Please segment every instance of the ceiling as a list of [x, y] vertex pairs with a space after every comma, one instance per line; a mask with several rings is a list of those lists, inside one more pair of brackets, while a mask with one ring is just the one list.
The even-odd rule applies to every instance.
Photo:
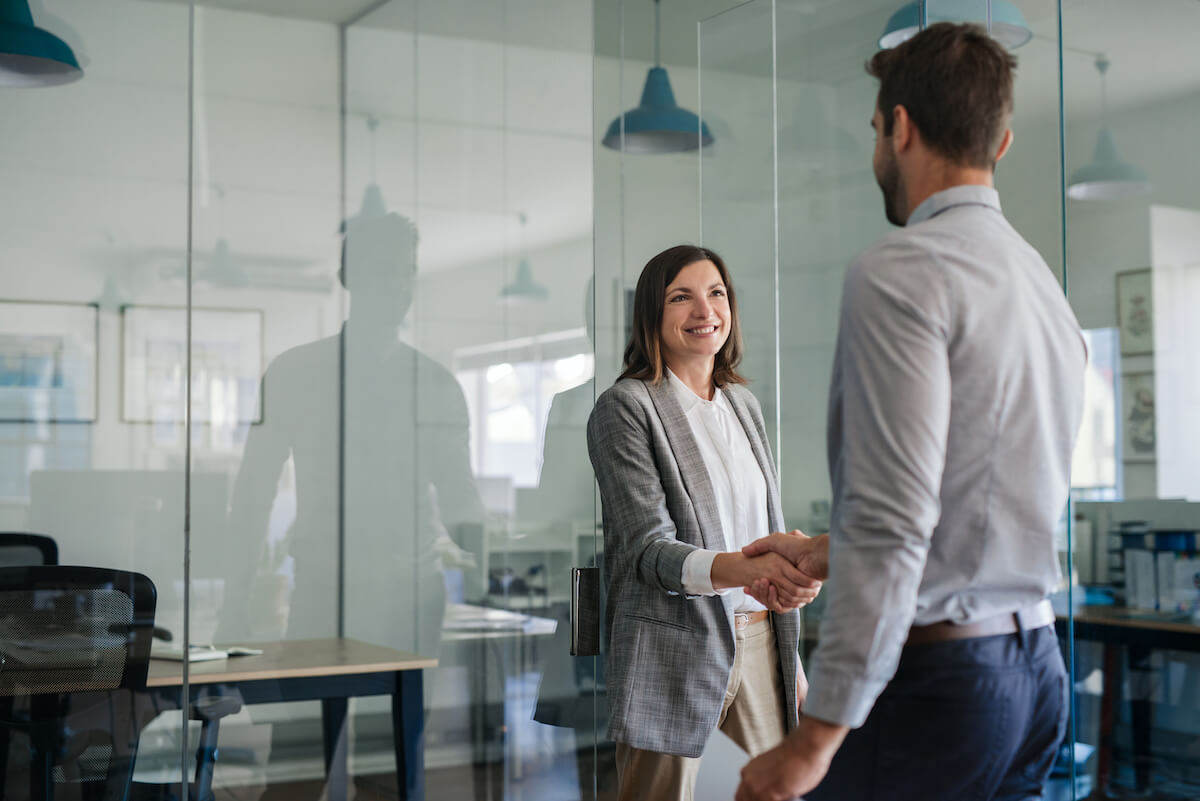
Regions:
[[[653, 6], [650, 0], [436, 0], [210, 0], [201, 5], [324, 22], [505, 43], [538, 48], [595, 53], [602, 56], [649, 62], [653, 53]], [[1096, 114], [1099, 104], [1099, 87], [1092, 64], [1097, 53], [1106, 53], [1113, 63], [1108, 80], [1109, 101], [1114, 108], [1140, 105], [1200, 89], [1200, 48], [1193, 47], [1195, 32], [1200, 29], [1200, 2], [1193, 0], [1065, 0], [1064, 5], [1064, 77], [1069, 115]], [[790, 71], [803, 80], [836, 85], [862, 76], [862, 62], [874, 48], [874, 39], [901, 0], [775, 0], [780, 77]], [[706, 43], [706, 63], [713, 63], [718, 52], [724, 69], [754, 73], [769, 73], [770, 3], [766, 0], [662, 0], [661, 57], [667, 65], [695, 66], [698, 37]], [[1024, 74], [1051, 75], [1057, 68], [1057, 3], [1052, 0], [1014, 0], [1035, 32], [1035, 39], [1018, 52]], [[1037, 80], [1021, 90], [1026, 110], [1056, 110], [1057, 96], [1055, 81]], [[1170, 60], [1146, 56], [1153, 53], [1170, 54]], [[156, 0], [160, 2], [187, 4], [187, 0]]]
[[[804, 86], [853, 88], [845, 114], [858, 114], [854, 106], [871, 84], [862, 70], [888, 17], [903, 0], [662, 0], [662, 63], [694, 70], [702, 47], [704, 68], [733, 74], [770, 75]], [[654, 58], [654, 18], [650, 0], [219, 0], [211, 0], [203, 5], [330, 24], [352, 24], [364, 29], [414, 32], [455, 42], [501, 43], [526, 48], [533, 59], [539, 50], [628, 59], [643, 64]], [[1200, 2], [1194, 0], [1065, 0], [1063, 74], [1068, 120], [1089, 126], [1100, 111], [1099, 81], [1092, 62], [1101, 51], [1111, 59], [1107, 94], [1114, 113], [1200, 91], [1200, 51], [1192, 41], [1200, 26]], [[1018, 52], [1017, 125], [1054, 125], [1058, 117], [1058, 4], [1052, 0], [1015, 0], [1036, 36]], [[587, 234], [591, 221], [588, 210], [562, 201], [558, 191], [565, 185], [589, 180], [586, 131], [562, 139], [585, 149], [563, 158], [583, 171], [569, 177], [553, 171], [520, 171], [529, 185], [513, 188], [511, 195], [538, 199], [520, 207], [531, 213], [527, 245], [542, 246]], [[460, 212], [447, 212], [445, 236], [428, 238], [473, 250], [423, 254], [424, 267], [445, 267], [467, 262], [478, 253], [511, 249], [518, 236], [511, 215], [475, 220], [470, 240], [452, 234], [462, 223]], [[484, 86], [467, 85], [479, 76], [466, 70], [462, 76], [425, 78], [445, 81], [455, 92], [482, 93], [474, 102], [495, 105]], [[433, 142], [425, 142], [429, 174], [457, 174], [455, 164], [441, 161]], [[705, 105], [704, 113], [715, 126], [721, 123], [721, 110]], [[618, 110], [595, 108], [598, 123]], [[424, 224], [434, 234], [439, 222], [431, 216]], [[611, 100], [598, 89], [594, 95], [597, 104]], [[448, 58], [439, 69], [453, 71], [455, 62]], [[155, 0], [183, 4], [187, 0]]]

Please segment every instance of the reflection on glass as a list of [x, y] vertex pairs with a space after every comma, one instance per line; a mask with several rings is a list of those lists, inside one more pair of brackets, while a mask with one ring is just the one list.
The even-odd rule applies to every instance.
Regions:
[[[1192, 88], [1179, 82], [1180, 70], [1195, 69], [1195, 53], [1179, 30], [1200, 24], [1200, 7], [1175, 0], [1157, 0], [1149, 6], [1156, 14], [1131, 39], [1128, 9], [1067, 0], [1062, 4], [1065, 172], [1070, 181], [1065, 218], [1068, 298], [1084, 326], [1092, 329], [1091, 401], [1093, 454], [1079, 466], [1072, 531], [1078, 580], [1074, 598], [1077, 797], [1200, 798], [1200, 610], [1200, 486], [1197, 482], [1196, 312], [1200, 305], [1195, 276], [1200, 259], [1200, 208], [1193, 190], [1200, 173], [1190, 155], [1195, 145], [1181, 130], [1200, 121], [1200, 103]], [[1113, 476], [1103, 469], [1108, 451], [1100, 435], [1113, 441]]]

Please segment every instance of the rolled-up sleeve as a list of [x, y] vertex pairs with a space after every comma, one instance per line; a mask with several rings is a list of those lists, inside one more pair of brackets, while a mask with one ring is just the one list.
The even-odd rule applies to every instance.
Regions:
[[809, 672], [810, 688], [804, 708], [805, 715], [855, 728], [862, 725], [880, 693], [894, 674], [916, 611], [917, 598], [931, 537], [940, 515], [940, 494], [950, 415], [950, 373], [947, 348], [948, 292], [929, 256], [913, 245], [887, 241], [852, 264], [844, 286], [834, 379], [830, 399], [830, 466], [834, 489], [834, 511], [830, 539], [830, 579], [826, 587], [827, 609], [820, 628], [820, 640]]
[[626, 567], [633, 568], [643, 581], [668, 593], [684, 595], [683, 562], [697, 547], [677, 540], [675, 524], [669, 513], [662, 481], [657, 469], [646, 418], [647, 411], [629, 396], [610, 390], [598, 399], [587, 427], [589, 454], [600, 490], [606, 535], [605, 551], [616, 572], [624, 573]]

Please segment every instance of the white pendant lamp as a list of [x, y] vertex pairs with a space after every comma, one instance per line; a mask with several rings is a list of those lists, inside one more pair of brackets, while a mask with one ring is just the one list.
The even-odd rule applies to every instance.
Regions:
[[1102, 126], [1098, 132], [1096, 145], [1091, 162], [1078, 169], [1071, 175], [1067, 191], [1069, 198], [1081, 200], [1112, 201], [1126, 199], [1150, 193], [1152, 187], [1147, 175], [1136, 166], [1123, 160], [1117, 150], [1114, 138], [1108, 126], [1108, 112], [1105, 75], [1111, 62], [1101, 54], [1096, 60], [1095, 65], [1101, 79], [1102, 109]]

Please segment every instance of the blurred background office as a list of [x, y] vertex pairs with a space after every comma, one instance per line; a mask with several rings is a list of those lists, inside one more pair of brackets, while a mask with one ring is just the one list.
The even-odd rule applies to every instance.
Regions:
[[[582, 432], [593, 399], [619, 372], [633, 285], [647, 257], [678, 241], [703, 242], [726, 256], [739, 285], [751, 388], [761, 400], [780, 468], [787, 523], [816, 533], [829, 525], [824, 412], [843, 270], [852, 256], [888, 229], [870, 164], [875, 87], [862, 62], [929, 19], [987, 21], [1019, 58], [1014, 147], [996, 175], [1006, 215], [1049, 262], [1089, 338], [1088, 403], [1062, 528], [1061, 634], [1075, 682], [1073, 726], [1049, 791], [1052, 797], [1200, 798], [1200, 562], [1200, 417], [1200, 166], [1192, 155], [1200, 114], [1200, 5], [1192, 0], [382, 0], [213, 0], [0, 0], [0, 21], [47, 30], [64, 46], [36, 64], [0, 30], [0, 530], [54, 538], [61, 563], [141, 571], [157, 588], [156, 624], [193, 641], [247, 644], [349, 638], [439, 660], [425, 672], [422, 749], [427, 798], [594, 799], [613, 791], [612, 745], [605, 742], [603, 660], [563, 653], [571, 567], [602, 563], [598, 513]], [[315, 798], [326, 792], [320, 706], [312, 702], [247, 705], [221, 722], [217, 798]], [[345, 731], [356, 798], [398, 797], [388, 700], [354, 698]], [[136, 773], [143, 781], [180, 781], [181, 716], [165, 711], [141, 731]], [[730, 754], [715, 748], [701, 790], [720, 798]]]

